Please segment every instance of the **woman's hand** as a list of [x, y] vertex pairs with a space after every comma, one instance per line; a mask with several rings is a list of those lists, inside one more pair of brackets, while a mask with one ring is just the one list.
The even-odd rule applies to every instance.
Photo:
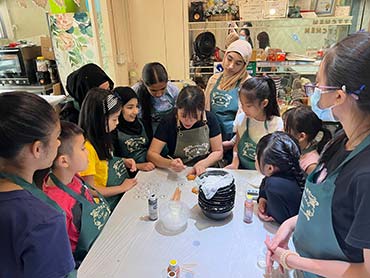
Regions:
[[171, 169], [176, 172], [180, 172], [184, 170], [186, 167], [183, 163], [181, 159], [180, 158], [176, 158], [176, 159], [171, 160], [170, 165], [170, 169]]
[[257, 212], [258, 216], [262, 221], [271, 222], [275, 221], [275, 219], [267, 214], [267, 200], [264, 198], [259, 198], [258, 205], [258, 210]]
[[196, 163], [198, 164], [195, 164], [187, 174], [187, 176], [192, 175], [198, 176], [206, 171], [206, 169], [202, 164]]
[[143, 171], [151, 171], [155, 169], [155, 165], [151, 162], [146, 162], [144, 163], [138, 163], [137, 165], [137, 169]]
[[136, 163], [134, 159], [128, 158], [126, 159], [124, 159], [124, 163], [127, 168], [130, 169], [131, 172], [133, 172], [137, 171]]
[[133, 188], [137, 183], [137, 179], [135, 178], [131, 179], [125, 179], [121, 185], [119, 186], [122, 188], [123, 192], [126, 192]]
[[265, 243], [268, 250], [266, 256], [266, 263], [267, 269], [270, 273], [272, 269], [273, 255], [276, 251], [278, 247], [279, 247], [283, 249], [288, 249], [288, 243], [291, 236], [295, 228], [298, 216], [293, 216], [295, 217], [290, 218], [284, 222], [283, 223], [279, 228], [275, 235], [275, 236], [271, 241], [269, 237], [267, 237]]
[[233, 162], [233, 163], [230, 164], [224, 167], [226, 169], [238, 169], [238, 165], [237, 164]]

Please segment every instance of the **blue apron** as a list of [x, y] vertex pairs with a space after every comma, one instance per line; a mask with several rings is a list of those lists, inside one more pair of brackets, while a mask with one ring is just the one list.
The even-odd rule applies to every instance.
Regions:
[[167, 92], [167, 88], [166, 91], [164, 95], [162, 96], [166, 97], [171, 107], [169, 109], [165, 110], [159, 111], [154, 108], [154, 106], [153, 105], [151, 113], [152, 127], [153, 135], [154, 135], [157, 128], [161, 119], [172, 112], [175, 106], [175, 100], [170, 93]]
[[234, 136], [233, 127], [233, 123], [239, 107], [238, 102], [238, 98], [239, 82], [237, 83], [235, 88], [228, 90], [222, 90], [218, 88], [220, 81], [223, 75], [221, 74], [213, 88], [210, 94], [211, 104], [211, 111], [215, 114], [221, 128], [222, 138], [223, 142], [229, 140]]
[[[296, 251], [303, 257], [327, 260], [331, 260], [350, 261], [343, 252], [337, 240], [333, 226], [332, 217], [332, 200], [335, 189], [335, 181], [343, 166], [368, 146], [370, 145], [370, 135], [364, 141], [353, 150], [341, 164], [320, 183], [315, 183], [314, 178], [320, 171], [322, 167], [318, 166], [307, 178], [303, 194], [297, 222], [293, 238]], [[316, 278], [321, 276], [312, 273], [304, 272], [304, 278]]]
[[143, 125], [140, 120], [140, 125], [142, 126], [142, 130], [141, 134], [134, 135], [130, 135], [118, 130], [118, 143], [123, 157], [130, 158], [134, 159], [136, 163], [142, 163], [146, 162], [146, 157], [149, 146], [149, 141], [147, 136]]
[[[256, 170], [255, 165], [256, 149], [257, 143], [252, 140], [249, 135], [249, 124], [250, 120], [251, 119], [247, 118], [246, 123], [246, 129], [244, 133], [241, 137], [238, 144], [237, 148], [239, 161], [239, 168], [244, 169]], [[264, 125], [266, 133], [267, 135], [268, 133], [268, 128], [267, 123], [268, 122], [264, 121]]]

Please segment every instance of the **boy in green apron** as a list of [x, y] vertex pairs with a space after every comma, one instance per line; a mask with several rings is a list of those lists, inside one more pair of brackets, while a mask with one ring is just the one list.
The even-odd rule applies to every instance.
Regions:
[[[85, 139], [83, 135], [83, 130], [73, 123], [67, 122], [62, 122], [60, 139], [61, 144], [58, 150], [58, 155], [54, 161], [50, 175], [46, 177], [43, 186], [43, 191], [64, 210], [66, 217], [66, 224], [72, 251], [76, 262], [76, 267], [80, 264], [95, 240], [97, 238], [109, 217], [110, 211], [108, 203], [99, 193], [95, 191], [76, 174], [77, 173], [86, 169], [88, 162], [88, 155], [85, 146]], [[94, 200], [92, 193], [98, 197]]]

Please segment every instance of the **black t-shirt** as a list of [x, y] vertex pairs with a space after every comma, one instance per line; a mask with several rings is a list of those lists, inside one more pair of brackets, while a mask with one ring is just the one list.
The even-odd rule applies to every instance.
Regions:
[[280, 173], [276, 173], [269, 177], [265, 177], [262, 182], [260, 187], [259, 194], [259, 198], [265, 198], [267, 201], [267, 215], [271, 216], [280, 224], [289, 218], [298, 214], [302, 195], [302, 191], [297, 181], [293, 176]]
[[[176, 114], [177, 113], [173, 112], [163, 118], [160, 123], [155, 133], [154, 138], [162, 141], [167, 143], [167, 146], [169, 150], [169, 155], [173, 155], [175, 151], [177, 139], [177, 123]], [[206, 111], [207, 124], [209, 128], [209, 137], [212, 138], [220, 134], [221, 132], [218, 122], [214, 114], [211, 112]], [[191, 129], [200, 127], [204, 125], [204, 121], [200, 121], [195, 123]], [[180, 130], [186, 130], [180, 123], [181, 127]]]
[[[335, 189], [332, 201], [332, 206], [333, 226], [338, 242], [344, 253], [352, 262], [363, 262], [363, 249], [370, 249], [370, 145], [347, 163], [341, 170], [335, 181]], [[333, 153], [326, 165], [329, 174], [351, 153], [345, 149], [345, 143], [349, 140], [345, 137], [334, 144], [326, 151]]]

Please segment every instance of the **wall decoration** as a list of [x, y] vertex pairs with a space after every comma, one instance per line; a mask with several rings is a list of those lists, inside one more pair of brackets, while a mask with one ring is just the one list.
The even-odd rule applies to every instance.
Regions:
[[288, 0], [265, 0], [263, 4], [263, 14], [264, 18], [282, 18], [286, 17], [288, 5]]
[[63, 85], [65, 85], [65, 81], [68, 74], [85, 64], [90, 63], [97, 63], [98, 52], [96, 44], [97, 39], [93, 34], [90, 18], [88, 13], [67, 13], [63, 14], [53, 14], [49, 15], [50, 32], [59, 72]]
[[317, 0], [315, 7], [315, 11], [317, 15], [322, 16], [332, 15], [333, 13], [335, 0]]

